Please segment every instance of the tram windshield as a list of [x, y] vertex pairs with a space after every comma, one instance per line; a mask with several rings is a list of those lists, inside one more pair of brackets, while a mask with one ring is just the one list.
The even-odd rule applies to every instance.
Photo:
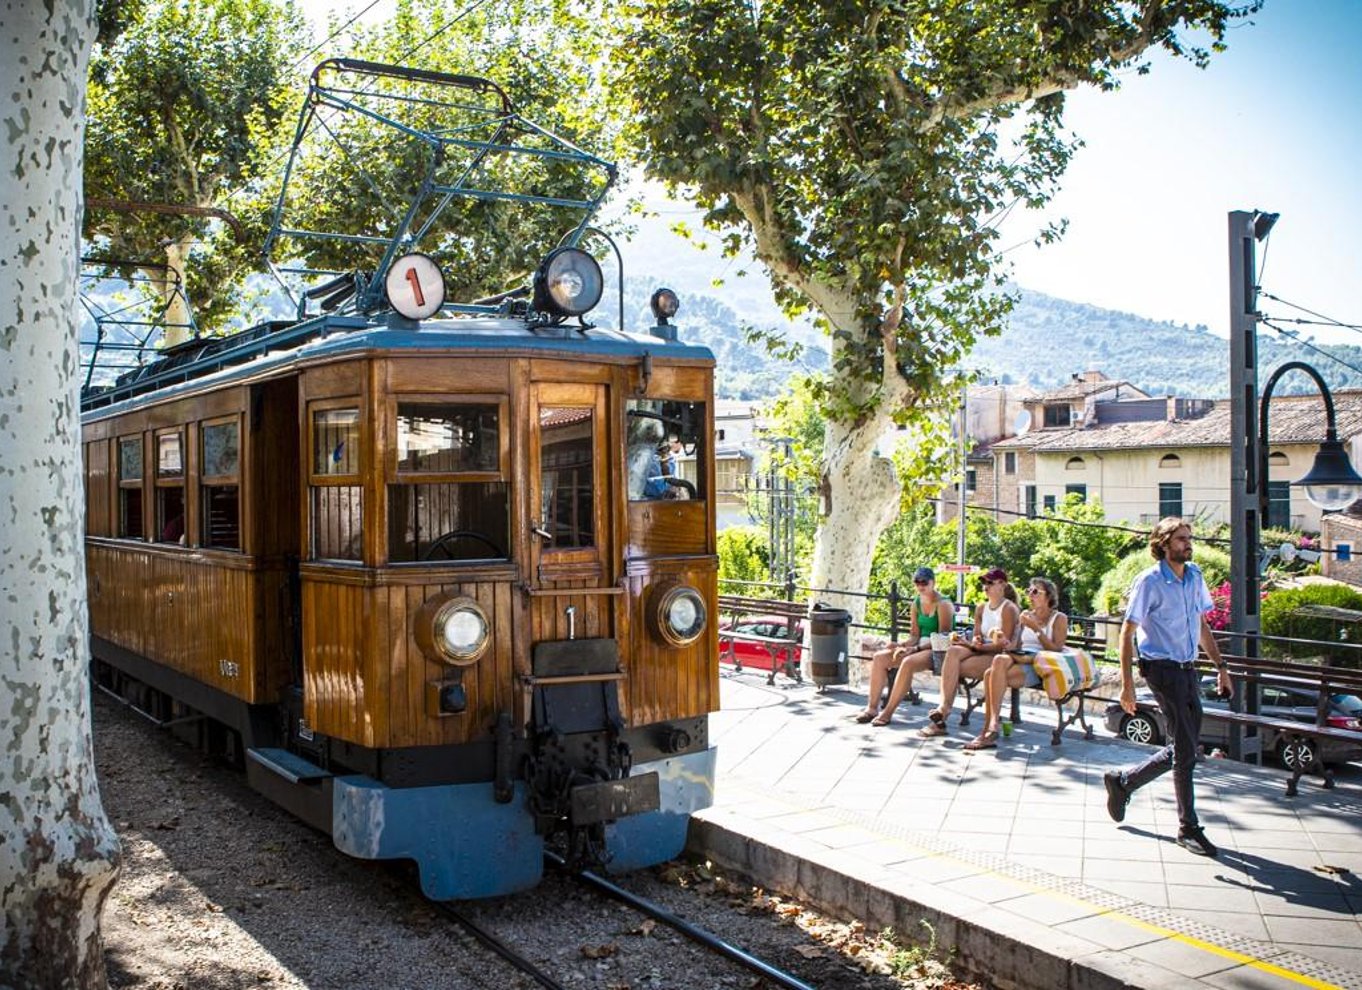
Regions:
[[659, 399], [632, 399], [627, 405], [627, 448], [625, 465], [628, 496], [631, 501], [662, 499], [697, 499], [705, 497], [705, 474], [703, 470], [706, 443], [704, 403], [699, 402]]

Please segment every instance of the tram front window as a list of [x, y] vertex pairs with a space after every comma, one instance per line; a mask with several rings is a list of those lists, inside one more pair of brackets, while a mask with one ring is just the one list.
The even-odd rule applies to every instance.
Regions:
[[450, 402], [400, 402], [397, 408], [395, 438], [395, 468], [397, 483], [388, 485], [388, 557], [394, 563], [507, 560], [509, 547], [509, 488], [502, 473], [503, 449], [499, 428], [502, 417], [502, 402], [495, 400]]
[[626, 411], [626, 483], [630, 501], [661, 499], [696, 499], [705, 497], [705, 477], [701, 469], [706, 449], [704, 403], [654, 399], [629, 400]]

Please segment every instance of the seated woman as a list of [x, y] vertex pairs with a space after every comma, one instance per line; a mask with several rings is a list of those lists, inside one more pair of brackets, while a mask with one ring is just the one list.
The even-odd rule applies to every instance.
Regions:
[[985, 717], [983, 731], [964, 748], [970, 751], [997, 747], [1002, 699], [1010, 687], [1039, 686], [1040, 681], [1032, 665], [1035, 655], [1042, 651], [1063, 651], [1068, 633], [1066, 614], [1058, 610], [1059, 597], [1056, 584], [1040, 576], [1031, 578], [1027, 592], [1031, 607], [1019, 615], [1022, 629], [1020, 649], [1014, 653], [1001, 653], [996, 656], [985, 679]]
[[998, 655], [1014, 649], [1020, 627], [1020, 611], [1015, 603], [1015, 590], [1009, 598], [1008, 592], [1012, 589], [1002, 568], [995, 568], [983, 574], [982, 582], [988, 599], [976, 608], [973, 637], [969, 642], [952, 644], [945, 658], [941, 674], [941, 700], [939, 706], [928, 713], [929, 724], [919, 731], [921, 736], [928, 738], [945, 734], [947, 718], [952, 708], [959, 682], [962, 677], [975, 678], [982, 677]]
[[[949, 632], [954, 618], [953, 605], [937, 591], [933, 569], [924, 566], [917, 569], [913, 580], [918, 592], [911, 605], [909, 633], [906, 642], [892, 645], [875, 653], [872, 658], [867, 708], [855, 718], [858, 723], [872, 722], [876, 726], [888, 725], [896, 707], [910, 690], [914, 674], [930, 669], [932, 663], [931, 634]], [[882, 710], [878, 708], [891, 668], [898, 671], [888, 701]]]

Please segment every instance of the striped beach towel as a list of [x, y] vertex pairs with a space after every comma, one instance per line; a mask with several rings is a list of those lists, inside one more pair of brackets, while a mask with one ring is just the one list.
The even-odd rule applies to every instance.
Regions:
[[1041, 680], [1047, 695], [1052, 700], [1058, 701], [1072, 691], [1090, 688], [1097, 682], [1097, 669], [1095, 663], [1087, 652], [1081, 649], [1059, 651], [1043, 651], [1036, 654], [1033, 662], [1035, 671]]

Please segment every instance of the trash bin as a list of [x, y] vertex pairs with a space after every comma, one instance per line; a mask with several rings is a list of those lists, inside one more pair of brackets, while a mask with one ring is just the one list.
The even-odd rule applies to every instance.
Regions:
[[815, 603], [809, 610], [811, 655], [810, 670], [812, 680], [819, 689], [830, 684], [844, 685], [848, 683], [848, 633], [851, 622], [851, 613], [846, 610]]

